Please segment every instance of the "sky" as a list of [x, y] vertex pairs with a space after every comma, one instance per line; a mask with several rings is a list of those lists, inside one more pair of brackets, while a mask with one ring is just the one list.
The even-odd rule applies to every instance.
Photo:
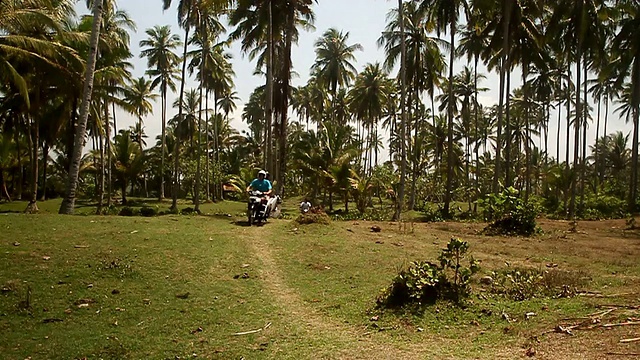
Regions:
[[[369, 63], [384, 62], [384, 51], [377, 46], [377, 41], [385, 27], [387, 14], [398, 2], [393, 0], [320, 0], [314, 5], [315, 21], [315, 30], [307, 31], [301, 30], [298, 44], [293, 48], [292, 55], [293, 66], [299, 77], [292, 80], [294, 86], [303, 85], [309, 77], [309, 70], [315, 60], [314, 43], [327, 29], [334, 27], [349, 34], [349, 44], [360, 43], [364, 50], [356, 52], [356, 68], [360, 71]], [[178, 27], [175, 6], [179, 0], [175, 0], [172, 9], [162, 12], [162, 0], [117, 0], [118, 9], [126, 10], [137, 25], [137, 30], [131, 33], [131, 50], [135, 57], [130, 60], [134, 66], [132, 73], [135, 77], [144, 76], [146, 68], [146, 59], [139, 58], [140, 48], [138, 43], [146, 37], [145, 30], [156, 25], [170, 25], [172, 31], [184, 38], [184, 32]], [[232, 64], [236, 75], [235, 82], [236, 90], [241, 100], [235, 113], [231, 114], [232, 126], [240, 130], [248, 128], [241, 120], [243, 104], [249, 97], [253, 89], [264, 84], [265, 78], [253, 75], [255, 65], [240, 51], [240, 44], [236, 42], [228, 51], [233, 55]], [[489, 106], [498, 103], [499, 77], [480, 66], [479, 72], [485, 74], [487, 79], [480, 85], [491, 89], [478, 97], [481, 104]], [[154, 106], [154, 113], [145, 119], [145, 131], [148, 136], [147, 143], [153, 146], [155, 137], [161, 130], [161, 109], [159, 99]], [[117, 113], [117, 122], [119, 129], [126, 128], [135, 123], [135, 118], [120, 109]], [[617, 120], [617, 115], [611, 115], [609, 129], [629, 132], [630, 127]], [[520, 85], [520, 73], [516, 70], [512, 75], [512, 89]], [[78, 4], [77, 9], [79, 16], [88, 13], [83, 1]], [[556, 154], [555, 138], [551, 135], [549, 154]], [[197, 82], [191, 78], [186, 82], [185, 89], [197, 88]], [[594, 138], [595, 123], [590, 125], [588, 142], [592, 143]], [[459, 72], [465, 64], [458, 61], [454, 64], [454, 73]], [[556, 134], [557, 128], [553, 119], [549, 130], [550, 134]], [[172, 104], [179, 94], [169, 94], [168, 104]], [[175, 115], [176, 109], [168, 109], [168, 118]], [[561, 154], [564, 153], [565, 142], [561, 140]], [[550, 118], [556, 119], [557, 115], [554, 110]], [[387, 153], [386, 148], [381, 155], [383, 160]]]

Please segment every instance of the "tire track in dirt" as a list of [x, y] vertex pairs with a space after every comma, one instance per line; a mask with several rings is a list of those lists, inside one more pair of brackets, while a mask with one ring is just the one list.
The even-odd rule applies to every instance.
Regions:
[[274, 254], [265, 238], [272, 235], [267, 227], [253, 227], [245, 229], [246, 240], [255, 255], [262, 263], [260, 270], [260, 278], [263, 282], [266, 289], [281, 308], [288, 314], [292, 321], [304, 326], [305, 330], [305, 336], [329, 338], [341, 345], [341, 349], [328, 358], [335, 359], [415, 359], [424, 358], [428, 355], [426, 349], [430, 348], [435, 350], [436, 344], [408, 344], [406, 349], [401, 349], [384, 343], [385, 339], [375, 336], [365, 335], [363, 331], [326, 317], [305, 303], [296, 291], [288, 286], [278, 265], [275, 260]]

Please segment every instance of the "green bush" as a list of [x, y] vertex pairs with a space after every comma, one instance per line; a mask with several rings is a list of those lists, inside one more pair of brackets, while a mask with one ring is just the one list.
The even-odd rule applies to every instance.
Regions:
[[425, 203], [425, 204], [421, 210], [422, 216], [423, 221], [428, 222], [440, 222], [444, 221], [444, 217], [442, 207], [438, 206], [434, 208], [431, 204], [427, 203]]
[[195, 212], [194, 208], [188, 207], [183, 209], [179, 212], [183, 215], [190, 215], [194, 213]]
[[483, 216], [485, 220], [491, 222], [483, 231], [489, 235], [512, 235], [531, 236], [537, 232], [537, 224], [536, 220], [539, 213], [539, 207], [533, 201], [527, 204], [520, 198], [518, 190], [512, 187], [509, 187], [499, 194], [490, 194], [486, 198], [479, 201], [483, 209]]
[[137, 212], [136, 211], [136, 210], [128, 206], [126, 206], [122, 208], [119, 213], [119, 216], [135, 216]]
[[585, 219], [596, 220], [617, 218], [624, 218], [628, 216], [627, 209], [627, 203], [623, 200], [617, 197], [608, 195], [600, 195], [592, 194], [585, 197], [584, 204], [580, 213], [581, 217]]
[[156, 207], [142, 207], [140, 210], [140, 215], [146, 217], [153, 217], [158, 215], [158, 208]]
[[379, 295], [376, 301], [378, 307], [389, 308], [399, 308], [410, 305], [419, 305], [432, 304], [439, 299], [452, 301], [458, 303], [469, 296], [471, 291], [470, 284], [471, 278], [479, 269], [478, 262], [470, 257], [468, 267], [463, 266], [462, 262], [466, 257], [469, 247], [468, 243], [452, 237], [446, 249], [443, 249], [438, 259], [440, 264], [438, 265], [428, 261], [412, 262], [408, 269], [402, 269], [396, 277], [392, 280], [392, 284]]

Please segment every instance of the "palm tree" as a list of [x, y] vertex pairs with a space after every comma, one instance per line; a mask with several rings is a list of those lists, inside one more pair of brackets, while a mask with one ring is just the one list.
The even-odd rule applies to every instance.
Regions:
[[[455, 47], [455, 38], [460, 18], [460, 12], [461, 8], [466, 14], [469, 14], [469, 8], [466, 0], [423, 0], [421, 4], [421, 9], [428, 12], [429, 16], [435, 23], [438, 36], [449, 27], [450, 43], [449, 68], [449, 77], [448, 90], [449, 98], [453, 98], [453, 66], [456, 52]], [[448, 144], [447, 149], [448, 167], [446, 188], [443, 212], [446, 216], [450, 216], [450, 203], [452, 199], [454, 170], [453, 166], [454, 160], [453, 133], [454, 133], [454, 101], [449, 101], [448, 112]]]
[[332, 96], [332, 102], [335, 101], [338, 87], [348, 86], [355, 77], [357, 72], [352, 62], [355, 58], [354, 51], [363, 50], [362, 44], [357, 44], [348, 45], [349, 32], [344, 33], [334, 28], [330, 28], [315, 43], [316, 60], [310, 69], [317, 77], [321, 81], [327, 86]]
[[631, 108], [631, 115], [633, 122], [631, 177], [630, 182], [628, 204], [629, 211], [633, 213], [636, 209], [638, 174], [638, 149], [640, 118], [640, 10], [640, 4], [633, 2], [625, 2], [620, 5], [623, 12], [623, 16], [619, 24], [619, 31], [614, 38], [612, 47], [619, 56], [618, 69], [618, 83], [622, 83], [627, 78], [629, 78], [631, 86], [628, 99], [628, 103]]
[[[286, 171], [288, 118], [289, 98], [291, 94], [291, 87], [290, 83], [292, 66], [292, 46], [298, 39], [298, 28], [312, 28], [314, 16], [311, 6], [316, 0], [290, 0], [260, 1], [240, 0], [230, 16], [230, 23], [238, 26], [231, 35], [232, 39], [242, 39], [242, 50], [246, 53], [253, 53], [253, 59], [266, 48], [267, 52], [258, 58], [258, 68], [260, 69], [266, 58], [267, 62], [267, 91], [265, 111], [266, 124], [268, 133], [272, 125], [269, 120], [271, 116], [272, 100], [274, 113], [279, 120], [277, 125], [279, 167], [275, 169], [275, 179], [278, 183], [279, 191], [282, 195], [284, 188]], [[270, 136], [267, 136], [267, 162], [268, 168], [273, 168], [273, 160], [270, 154], [271, 145]], [[275, 17], [271, 16], [272, 12], [280, 15]], [[279, 66], [270, 66], [273, 62]], [[278, 81], [271, 81], [274, 77]]]
[[167, 94], [168, 90], [175, 91], [176, 87], [175, 81], [179, 79], [176, 73], [176, 68], [180, 58], [173, 52], [182, 44], [178, 35], [172, 34], [169, 26], [156, 26], [145, 31], [148, 37], [147, 39], [140, 41], [141, 52], [140, 57], [147, 57], [147, 75], [153, 78], [151, 89], [154, 89], [159, 86], [162, 105], [161, 161], [160, 168], [160, 186], [159, 199], [163, 200], [165, 195], [164, 174], [165, 170], [166, 136]]
[[93, 85], [95, 67], [97, 58], [98, 46], [98, 42], [100, 34], [103, 5], [103, 1], [94, 1], [92, 13], [93, 17], [93, 23], [90, 41], [90, 49], [87, 62], [84, 80], [82, 103], [75, 136], [73, 156], [70, 160], [70, 165], [67, 183], [64, 197], [59, 210], [59, 214], [72, 214], [74, 209], [80, 166], [84, 144], [88, 117]]
[[[348, 102], [351, 109], [358, 119], [368, 126], [369, 135], [374, 137], [376, 141], [378, 137], [378, 126], [379, 122], [382, 117], [385, 105], [389, 93], [387, 77], [379, 63], [374, 64], [368, 64], [356, 79], [355, 84], [349, 94]], [[373, 165], [370, 159], [369, 164], [369, 174], [373, 170]], [[377, 146], [375, 150], [377, 160]], [[371, 152], [369, 152], [369, 158], [371, 159]]]
[[125, 89], [123, 101], [126, 106], [128, 111], [138, 119], [137, 129], [140, 129], [137, 133], [137, 141], [142, 147], [142, 131], [144, 122], [143, 118], [153, 112], [153, 107], [151, 102], [158, 98], [157, 94], [153, 93], [151, 81], [148, 80], [143, 77], [131, 81], [130, 85]]
[[145, 157], [143, 152], [139, 143], [133, 140], [133, 137], [129, 130], [121, 130], [119, 134], [115, 136], [114, 147], [114, 160], [115, 158], [114, 169], [117, 177], [117, 181], [120, 183], [122, 194], [122, 203], [127, 204], [126, 193], [130, 183], [137, 180], [143, 171], [145, 162]]

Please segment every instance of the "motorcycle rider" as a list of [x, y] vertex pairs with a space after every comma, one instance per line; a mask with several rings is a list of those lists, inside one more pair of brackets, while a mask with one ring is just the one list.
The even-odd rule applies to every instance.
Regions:
[[261, 191], [268, 200], [266, 208], [266, 216], [268, 217], [271, 211], [277, 202], [277, 198], [271, 196], [273, 191], [271, 182], [266, 179], [267, 172], [263, 170], [259, 170], [257, 178], [253, 180], [247, 188], [247, 192], [254, 190]]

